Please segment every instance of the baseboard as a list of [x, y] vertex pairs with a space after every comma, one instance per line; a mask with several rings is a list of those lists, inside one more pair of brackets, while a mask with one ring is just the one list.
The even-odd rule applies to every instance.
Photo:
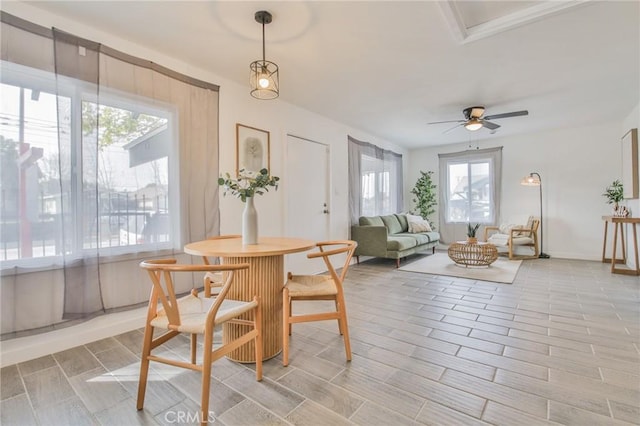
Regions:
[[106, 314], [92, 319], [80, 324], [40, 334], [12, 339], [0, 342], [0, 368], [27, 361], [89, 343], [143, 327], [145, 322], [147, 306], [140, 308], [116, 313]]

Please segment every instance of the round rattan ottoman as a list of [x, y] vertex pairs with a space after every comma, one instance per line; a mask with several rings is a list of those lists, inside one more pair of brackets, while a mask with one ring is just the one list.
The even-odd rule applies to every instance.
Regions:
[[464, 241], [459, 241], [457, 242], [451, 243], [448, 249], [448, 255], [457, 265], [472, 266], [482, 266], [487, 267], [497, 260], [498, 256], [497, 248], [492, 244], [483, 242], [471, 243]]

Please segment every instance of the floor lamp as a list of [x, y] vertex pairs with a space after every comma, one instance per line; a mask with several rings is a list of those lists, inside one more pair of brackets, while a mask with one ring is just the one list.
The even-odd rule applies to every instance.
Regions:
[[545, 259], [551, 258], [548, 254], [544, 253], [543, 246], [543, 218], [542, 195], [542, 183], [540, 174], [536, 172], [532, 172], [521, 180], [521, 184], [527, 186], [539, 186], [540, 208], [540, 253], [538, 258]]

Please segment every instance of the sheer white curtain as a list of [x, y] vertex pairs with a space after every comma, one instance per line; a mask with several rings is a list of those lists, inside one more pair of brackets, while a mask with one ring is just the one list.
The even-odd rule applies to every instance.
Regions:
[[[184, 76], [153, 63], [130, 56], [103, 45], [54, 29], [43, 28], [2, 12], [2, 99], [0, 113], [9, 123], [0, 130], [2, 164], [13, 165], [2, 170], [2, 192], [0, 262], [2, 273], [2, 334], [54, 325], [69, 319], [79, 319], [143, 302], [148, 298], [147, 278], [137, 266], [141, 258], [167, 255], [180, 256], [184, 243], [219, 234], [218, 184], [218, 86]], [[182, 283], [182, 292], [193, 284]]]
[[360, 216], [371, 216], [398, 213], [403, 209], [403, 182], [402, 155], [378, 147], [370, 143], [359, 141], [349, 136], [348, 140], [349, 180], [349, 199], [351, 224], [357, 224]]
[[440, 192], [439, 219], [441, 241], [448, 243], [466, 238], [467, 223], [479, 223], [483, 225], [495, 225], [499, 219], [501, 193], [502, 147], [466, 151], [453, 153], [439, 154], [439, 188]]

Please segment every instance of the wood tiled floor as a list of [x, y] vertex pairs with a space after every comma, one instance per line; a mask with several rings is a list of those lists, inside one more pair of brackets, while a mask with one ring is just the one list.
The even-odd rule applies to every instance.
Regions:
[[[346, 364], [343, 345], [334, 322], [294, 325], [290, 366], [283, 369], [279, 356], [265, 363], [265, 379], [258, 384], [250, 365], [241, 365], [223, 359], [213, 365], [211, 405], [217, 425], [340, 425], [344, 424], [379, 425], [430, 424], [437, 425], [640, 424], [640, 278], [609, 274], [608, 266], [597, 262], [552, 259], [525, 261], [512, 285], [434, 276], [396, 270], [393, 261], [375, 260], [351, 267], [346, 285], [354, 361]], [[153, 363], [144, 411], [136, 412], [135, 403], [142, 332], [138, 330], [1, 369], [1, 425], [81, 425], [85, 424], [122, 425], [182, 424], [199, 409], [200, 374]], [[164, 350], [186, 359], [190, 349], [187, 338], [167, 344]]]

